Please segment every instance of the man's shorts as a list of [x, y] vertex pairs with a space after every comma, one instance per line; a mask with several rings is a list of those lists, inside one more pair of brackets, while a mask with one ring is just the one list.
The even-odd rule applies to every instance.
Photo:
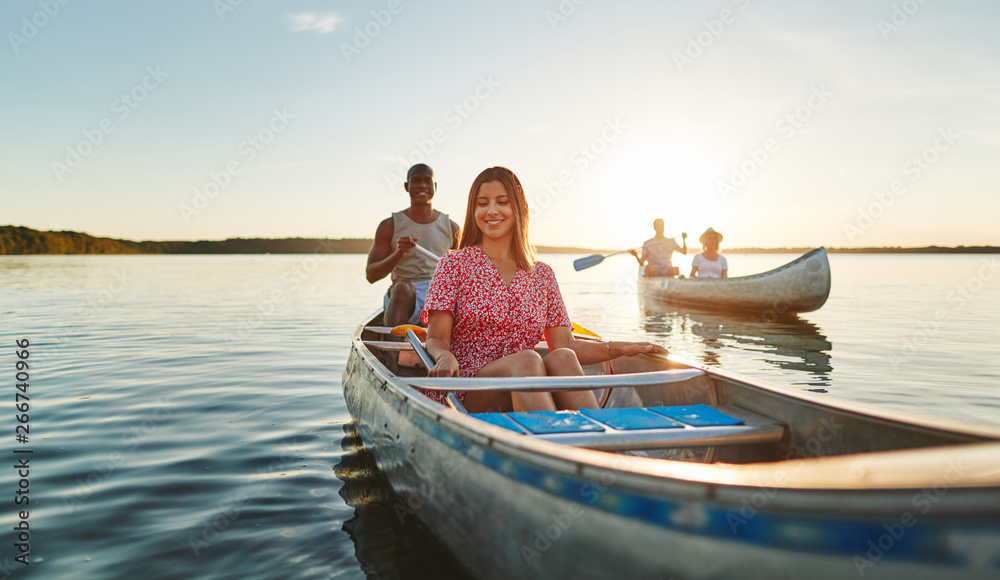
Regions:
[[[420, 323], [420, 316], [423, 309], [430, 282], [430, 280], [423, 280], [421, 281], [412, 281], [410, 282], [414, 287], [416, 291], [416, 301], [414, 310], [408, 321], [411, 324], [415, 325]], [[389, 300], [389, 293], [387, 289], [383, 302], [383, 309], [387, 309]]]

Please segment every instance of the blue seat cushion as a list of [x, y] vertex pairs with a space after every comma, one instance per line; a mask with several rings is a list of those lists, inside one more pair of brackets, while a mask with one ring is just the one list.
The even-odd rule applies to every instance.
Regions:
[[643, 408], [610, 408], [608, 409], [581, 409], [580, 413], [618, 430], [654, 429], [661, 428], [683, 428], [684, 424], [661, 414], [655, 413]]
[[534, 434], [568, 433], [587, 432], [602, 432], [606, 429], [601, 425], [575, 412], [565, 411], [560, 412], [544, 411], [534, 411], [532, 412], [521, 412], [509, 413], [508, 417], [529, 431]]
[[649, 410], [694, 427], [738, 425], [743, 424], [743, 420], [732, 417], [706, 405], [700, 404], [699, 405], [650, 407]]

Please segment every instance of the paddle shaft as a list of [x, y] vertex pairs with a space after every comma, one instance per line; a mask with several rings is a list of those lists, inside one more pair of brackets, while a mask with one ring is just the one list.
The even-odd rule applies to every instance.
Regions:
[[575, 271], [579, 271], [593, 267], [599, 264], [609, 257], [633, 251], [633, 249], [628, 249], [604, 255], [597, 254], [577, 259], [573, 263]]
[[413, 330], [408, 330], [406, 334], [407, 339], [422, 362], [429, 372], [434, 367], [435, 363], [420, 341]]
[[431, 252], [418, 244], [415, 244], [413, 248], [427, 257], [436, 261], [440, 261], [441, 257]]

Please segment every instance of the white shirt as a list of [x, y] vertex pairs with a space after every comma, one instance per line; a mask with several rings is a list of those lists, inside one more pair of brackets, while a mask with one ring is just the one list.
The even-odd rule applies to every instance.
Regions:
[[723, 255], [719, 255], [717, 259], [713, 261], [706, 259], [702, 254], [698, 254], [693, 258], [692, 267], [697, 268], [697, 278], [721, 278], [722, 270], [728, 270], [727, 260]]
[[675, 240], [671, 238], [664, 238], [660, 239], [652, 238], [643, 243], [643, 251], [648, 263], [664, 273], [672, 266], [672, 252], [681, 250], [681, 246], [677, 244]]

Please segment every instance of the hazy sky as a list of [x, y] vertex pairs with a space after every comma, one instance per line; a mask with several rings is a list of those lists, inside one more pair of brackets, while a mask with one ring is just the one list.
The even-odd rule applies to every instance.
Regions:
[[725, 234], [724, 246], [1000, 245], [1000, 35], [1000, 5], [994, 0], [853, 0], [821, 3], [786, 0], [643, 1], [573, 0], [485, 2], [180, 0], [155, 2], [36, 0], [0, 4], [4, 45], [0, 50], [0, 223], [132, 239], [218, 239], [230, 237], [371, 237], [379, 220], [408, 204], [400, 176], [413, 161], [425, 160], [435, 169], [439, 187], [435, 205], [461, 224], [469, 185], [480, 170], [493, 165], [507, 165], [521, 178], [532, 204], [532, 240], [539, 244], [615, 248], [636, 245], [652, 234], [651, 219], [664, 217], [668, 234], [698, 234], [710, 225]]

